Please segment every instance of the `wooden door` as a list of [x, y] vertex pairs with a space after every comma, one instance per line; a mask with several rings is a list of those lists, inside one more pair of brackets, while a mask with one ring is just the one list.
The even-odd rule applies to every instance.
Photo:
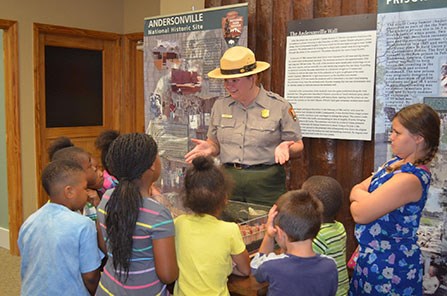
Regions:
[[[105, 129], [115, 129], [120, 130], [120, 119], [123, 114], [120, 103], [122, 86], [121, 71], [121, 35], [117, 34], [40, 24], [34, 24], [35, 97], [37, 174], [38, 180], [38, 203], [39, 207], [47, 201], [47, 197], [40, 184], [41, 171], [48, 162], [47, 149], [51, 142], [61, 136], [68, 136], [75, 145], [83, 148], [99, 159], [99, 154], [94, 145], [95, 138]], [[92, 125], [85, 125], [49, 127], [47, 117], [46, 98], [46, 92], [45, 53], [46, 47], [81, 49], [100, 52], [102, 59], [102, 110], [98, 117], [102, 117], [99, 123]], [[60, 112], [68, 112], [72, 111], [61, 108]], [[77, 74], [73, 73], [74, 80]]]

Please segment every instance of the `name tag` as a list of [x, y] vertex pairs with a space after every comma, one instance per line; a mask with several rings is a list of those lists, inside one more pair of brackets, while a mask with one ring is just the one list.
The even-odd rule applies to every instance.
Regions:
[[222, 114], [221, 116], [222, 118], [226, 118], [231, 119], [232, 117], [232, 115], [230, 114]]

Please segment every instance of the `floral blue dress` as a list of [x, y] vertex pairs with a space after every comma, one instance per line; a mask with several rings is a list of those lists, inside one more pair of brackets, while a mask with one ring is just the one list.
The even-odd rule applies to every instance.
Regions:
[[422, 211], [425, 205], [431, 178], [431, 174], [425, 168], [415, 166], [410, 163], [404, 164], [401, 169], [393, 172], [387, 172], [385, 168], [401, 158], [393, 158], [382, 166], [374, 175], [367, 191], [372, 192], [399, 172], [414, 174], [420, 180], [423, 190], [422, 196], [419, 201], [407, 204], [368, 224], [357, 224], [355, 228], [355, 235], [359, 243], [359, 254], [350, 285], [349, 295], [422, 295], [422, 279], [423, 275], [422, 256], [417, 241], [417, 232], [419, 225]]

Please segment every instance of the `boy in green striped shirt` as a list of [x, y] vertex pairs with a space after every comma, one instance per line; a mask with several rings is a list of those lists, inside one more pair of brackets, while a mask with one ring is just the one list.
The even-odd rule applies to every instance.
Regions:
[[332, 257], [336, 261], [338, 272], [338, 283], [337, 296], [347, 295], [349, 287], [349, 280], [346, 265], [346, 232], [343, 224], [335, 220], [336, 215], [341, 206], [343, 195], [343, 191], [339, 182], [333, 178], [326, 176], [312, 176], [303, 183], [302, 188], [321, 201], [324, 208], [323, 217], [323, 221], [319, 232], [313, 240], [313, 248], [314, 252]]

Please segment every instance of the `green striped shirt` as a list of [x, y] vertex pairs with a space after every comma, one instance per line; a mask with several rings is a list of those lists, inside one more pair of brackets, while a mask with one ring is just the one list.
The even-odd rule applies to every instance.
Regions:
[[349, 280], [346, 265], [346, 232], [342, 223], [335, 221], [335, 223], [323, 223], [318, 234], [313, 241], [313, 248], [314, 252], [332, 257], [336, 262], [338, 273], [338, 285], [337, 296], [347, 295], [349, 287]]

